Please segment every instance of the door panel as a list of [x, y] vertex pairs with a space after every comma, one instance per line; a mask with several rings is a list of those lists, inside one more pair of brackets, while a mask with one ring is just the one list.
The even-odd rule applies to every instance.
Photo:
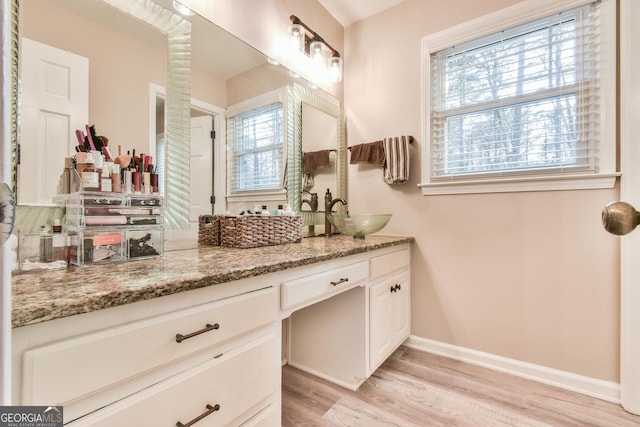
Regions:
[[23, 204], [52, 204], [52, 198], [57, 192], [57, 181], [64, 165], [64, 158], [74, 155], [77, 142], [74, 129], [83, 129], [88, 122], [89, 80], [88, 59], [23, 37], [21, 56], [22, 83], [21, 106], [21, 161], [18, 172], [18, 203]]
[[192, 172], [190, 176], [191, 182], [191, 196], [190, 221], [195, 224], [197, 230], [199, 215], [212, 214], [212, 206], [210, 202], [210, 198], [213, 193], [212, 188], [212, 178], [213, 174], [212, 159], [213, 142], [211, 137], [213, 129], [213, 117], [208, 116], [195, 117], [191, 119], [191, 131], [190, 168]]

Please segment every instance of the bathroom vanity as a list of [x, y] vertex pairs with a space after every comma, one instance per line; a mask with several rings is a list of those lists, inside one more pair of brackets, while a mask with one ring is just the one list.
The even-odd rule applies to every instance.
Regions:
[[247, 249], [213, 247], [167, 252], [163, 258], [13, 276], [13, 403], [23, 405], [64, 405], [64, 421], [72, 426], [215, 425], [279, 426], [281, 417], [281, 364], [287, 363], [354, 390], [410, 335], [410, 237], [370, 236], [362, 241], [345, 236], [303, 239], [302, 243]]

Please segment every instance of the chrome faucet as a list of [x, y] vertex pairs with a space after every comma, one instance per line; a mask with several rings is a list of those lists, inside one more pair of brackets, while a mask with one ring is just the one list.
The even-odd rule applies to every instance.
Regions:
[[328, 215], [332, 214], [333, 207], [336, 203], [340, 203], [346, 207], [347, 203], [344, 199], [340, 198], [333, 199], [332, 194], [328, 188], [325, 195], [325, 237], [330, 237], [333, 233], [333, 226], [329, 220]]

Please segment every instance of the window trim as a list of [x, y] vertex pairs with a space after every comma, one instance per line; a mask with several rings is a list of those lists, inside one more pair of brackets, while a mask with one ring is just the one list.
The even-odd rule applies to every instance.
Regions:
[[[289, 136], [287, 131], [289, 124], [288, 112], [289, 92], [289, 87], [283, 87], [244, 101], [242, 101], [227, 108], [226, 115], [226, 121], [232, 117], [247, 111], [278, 102], [282, 103], [283, 113], [283, 157], [282, 159], [284, 172], [287, 160], [288, 140]], [[227, 181], [225, 188], [225, 196], [228, 203], [269, 202], [286, 202], [287, 190], [282, 187], [277, 190], [264, 190], [246, 191], [231, 193], [227, 175]], [[229, 154], [231, 149], [229, 141], [226, 141], [227, 147], [227, 154], [225, 162], [228, 174], [232, 167], [229, 163], [232, 160]]]
[[[431, 122], [430, 117], [431, 87], [431, 54], [440, 50], [494, 33], [506, 27], [512, 27], [543, 18], [547, 16], [587, 4], [593, 0], [568, 0], [560, 3], [555, 0], [528, 0], [518, 4], [424, 37], [421, 44], [422, 70], [421, 104], [422, 138], [424, 145], [422, 160], [422, 182], [418, 185], [424, 195], [536, 191], [613, 188], [620, 173], [616, 170], [616, 67], [601, 67], [601, 105], [600, 124], [601, 136], [598, 151], [596, 171], [570, 174], [531, 174], [513, 177], [454, 179], [449, 181], [445, 179], [431, 180]], [[601, 64], [616, 64], [616, 0], [602, 0], [601, 8], [602, 46]]]

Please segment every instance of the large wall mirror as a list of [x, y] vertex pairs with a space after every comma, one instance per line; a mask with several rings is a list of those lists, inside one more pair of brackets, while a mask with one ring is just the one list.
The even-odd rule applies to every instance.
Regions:
[[[298, 158], [302, 158], [303, 162], [293, 162], [297, 168], [291, 171], [290, 181], [295, 180], [297, 186], [295, 191], [288, 191], [291, 205], [298, 207], [303, 219], [303, 224], [307, 227], [305, 235], [311, 237], [324, 232], [324, 196], [326, 191], [330, 192], [333, 198], [346, 198], [347, 176], [346, 178], [347, 159], [344, 123], [344, 114], [337, 100], [322, 93], [301, 85], [294, 85], [294, 94], [295, 114], [293, 118], [294, 130], [292, 141], [294, 147], [301, 147], [295, 154]], [[309, 166], [305, 160], [306, 156], [328, 151], [329, 163], [311, 161], [311, 169], [305, 170]], [[317, 163], [321, 163], [323, 167], [316, 168]]]
[[[284, 67], [270, 64], [264, 55], [198, 15], [183, 18], [172, 11], [170, 0], [39, 0], [35, 2], [21, 2], [19, 17], [20, 36], [65, 53], [87, 58], [88, 109], [79, 121], [68, 126], [72, 132], [86, 124], [95, 124], [96, 134], [108, 136], [111, 153], [119, 150], [151, 154], [159, 163], [157, 148], [160, 135], [164, 134], [163, 152], [168, 158], [165, 170], [168, 228], [187, 229], [196, 217], [190, 201], [193, 190], [204, 182], [216, 197], [216, 212], [226, 212], [225, 191], [225, 108], [248, 98], [277, 88], [288, 87], [293, 91], [292, 119], [287, 134], [287, 200], [297, 212], [301, 209], [303, 185], [301, 154], [316, 148], [305, 148], [302, 124], [311, 122], [315, 109], [335, 124], [331, 149], [335, 150], [333, 173], [325, 173], [318, 182], [335, 189], [335, 197], [346, 197], [346, 180], [344, 119], [340, 104], [328, 94], [303, 81], [293, 79]], [[52, 213], [50, 194], [62, 170], [64, 158], [74, 154], [75, 137], [69, 135], [59, 148], [27, 145], [23, 119], [17, 141], [23, 147], [18, 180], [18, 215], [28, 216], [17, 221], [28, 229], [51, 220], [46, 216]], [[191, 149], [194, 117], [208, 117], [217, 137], [204, 162], [193, 158], [201, 152]], [[212, 213], [211, 204], [201, 207], [199, 213]], [[155, 98], [157, 102], [155, 109], [150, 105]]]

